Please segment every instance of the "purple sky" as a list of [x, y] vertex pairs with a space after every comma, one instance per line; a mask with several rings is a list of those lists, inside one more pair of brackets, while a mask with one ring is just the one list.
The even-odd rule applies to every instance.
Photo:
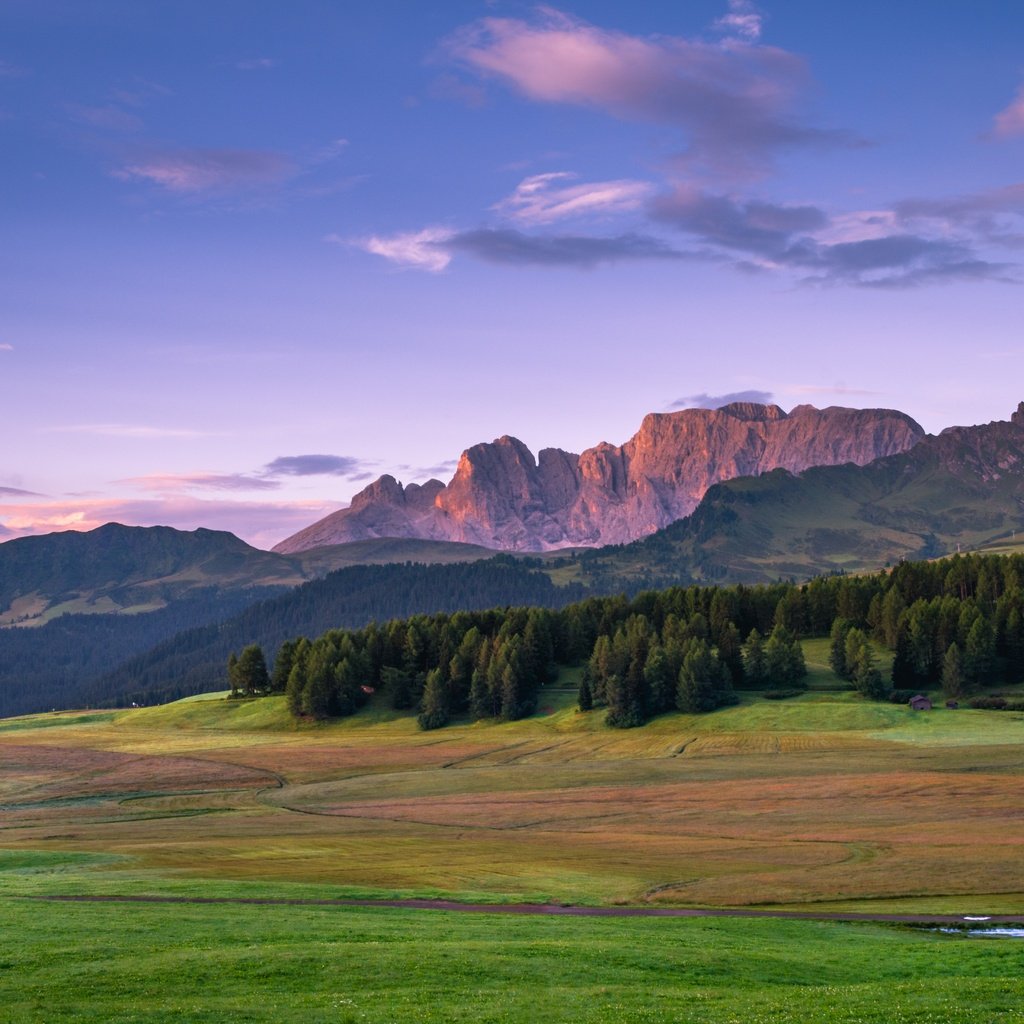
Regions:
[[345, 503], [366, 481], [388, 471], [406, 482], [449, 476], [463, 447], [510, 432], [536, 449], [626, 441], [645, 414], [743, 395], [792, 404], [900, 407], [929, 428], [1006, 418], [1024, 396], [1024, 7], [999, 0], [918, 4], [721, 0], [639, 4], [590, 0], [553, 7], [492, 0], [264, 3], [260, 0], [6, 0], [0, 8], [0, 189], [0, 415], [6, 443], [0, 461], [0, 539], [107, 522], [221, 527], [265, 547]]

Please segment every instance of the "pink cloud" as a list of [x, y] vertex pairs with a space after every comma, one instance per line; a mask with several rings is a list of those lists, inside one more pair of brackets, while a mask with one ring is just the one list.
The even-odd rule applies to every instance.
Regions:
[[690, 144], [684, 160], [689, 167], [740, 178], [764, 172], [775, 150], [787, 145], [850, 142], [840, 134], [801, 126], [794, 118], [794, 108], [808, 81], [804, 62], [793, 53], [755, 43], [755, 12], [746, 4], [733, 4], [731, 28], [740, 33], [717, 42], [679, 37], [638, 37], [592, 25], [549, 8], [542, 8], [536, 21], [487, 17], [462, 29], [448, 41], [449, 52], [460, 64], [481, 76], [500, 80], [534, 101], [591, 107], [621, 119], [666, 124], [681, 130]]
[[374, 235], [359, 239], [347, 240], [333, 234], [326, 237], [326, 241], [342, 244], [351, 244], [368, 252], [382, 257], [402, 267], [440, 273], [450, 264], [451, 256], [444, 246], [455, 234], [451, 229], [434, 226], [414, 232], [399, 233], [388, 236]]
[[165, 525], [184, 530], [192, 530], [202, 527], [229, 531], [257, 547], [267, 548], [336, 509], [338, 503], [220, 501], [178, 496], [159, 499], [113, 499], [55, 500], [31, 503], [0, 503], [0, 533], [10, 539], [62, 530], [88, 531], [109, 522], [140, 526]]
[[1024, 135], [1024, 85], [1022, 85], [1014, 99], [1008, 106], [995, 117], [991, 134], [996, 138], [1003, 139]]
[[747, 41], [756, 41], [760, 37], [762, 29], [762, 17], [753, 4], [746, 0], [729, 0], [729, 12], [715, 22], [715, 28], [725, 33], [736, 35]]
[[182, 194], [229, 191], [240, 188], [248, 188], [278, 184], [293, 176], [298, 170], [291, 160], [281, 154], [267, 151], [224, 149], [185, 149], [155, 152], [126, 165], [115, 172], [115, 176], [123, 180], [148, 182], [174, 193]]
[[570, 217], [592, 214], [607, 215], [638, 209], [653, 194], [655, 187], [652, 183], [626, 179], [588, 183], [569, 184], [578, 176], [568, 172], [555, 172], [531, 176], [523, 180], [511, 195], [494, 206], [495, 210], [520, 223], [537, 225], [550, 223]]

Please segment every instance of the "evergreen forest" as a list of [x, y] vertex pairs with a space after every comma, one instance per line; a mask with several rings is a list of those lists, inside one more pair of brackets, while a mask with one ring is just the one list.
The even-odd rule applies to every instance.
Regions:
[[[979, 706], [1014, 706], [998, 695], [977, 696], [987, 687], [1024, 682], [1024, 557], [967, 555], [931, 562], [906, 562], [875, 575], [819, 577], [807, 583], [720, 587], [676, 587], [634, 596], [593, 597], [558, 609], [525, 606], [413, 616], [355, 630], [331, 629], [316, 638], [293, 637], [281, 644], [269, 669], [260, 646], [253, 643], [229, 661], [229, 680], [235, 694], [284, 693], [293, 716], [320, 719], [350, 715], [380, 690], [393, 708], [416, 714], [422, 729], [440, 728], [454, 717], [517, 719], [534, 713], [540, 688], [556, 679], [561, 667], [580, 666], [579, 701], [580, 709], [605, 708], [608, 725], [632, 728], [665, 711], [705, 712], [735, 702], [737, 690], [750, 689], [781, 698], [801, 691], [806, 673], [800, 640], [828, 636], [831, 668], [867, 699], [904, 701], [918, 691], [941, 689], [949, 700], [974, 699]], [[893, 651], [892, 671], [884, 676], [876, 664], [876, 647]]]

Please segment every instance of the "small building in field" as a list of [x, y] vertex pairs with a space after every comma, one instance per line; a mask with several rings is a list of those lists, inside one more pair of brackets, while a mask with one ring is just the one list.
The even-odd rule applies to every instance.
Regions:
[[933, 707], [931, 700], [924, 695], [918, 694], [911, 698], [908, 703], [911, 709], [916, 711], [931, 710]]

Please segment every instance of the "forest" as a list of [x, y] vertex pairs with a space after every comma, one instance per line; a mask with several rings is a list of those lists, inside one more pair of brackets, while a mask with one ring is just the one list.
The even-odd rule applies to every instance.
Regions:
[[[763, 690], [768, 696], [787, 696], [805, 687], [802, 638], [829, 636], [832, 669], [866, 698], [904, 700], [916, 691], [940, 688], [949, 699], [969, 699], [991, 685], [1024, 681], [1024, 557], [966, 555], [933, 562], [906, 562], [872, 575], [819, 577], [805, 584], [672, 588], [634, 596], [594, 597], [559, 608], [519, 607], [414, 616], [356, 630], [330, 629], [314, 639], [296, 636], [282, 643], [270, 669], [257, 643], [229, 658], [228, 677], [234, 694], [284, 693], [294, 716], [322, 719], [353, 714], [380, 689], [394, 708], [416, 714], [422, 729], [440, 728], [454, 717], [518, 719], [534, 712], [540, 687], [556, 678], [561, 667], [580, 666], [579, 706], [604, 708], [609, 726], [634, 727], [665, 711], [706, 712], [735, 701], [737, 689]], [[886, 679], [876, 664], [876, 644], [894, 651], [891, 675]], [[997, 694], [976, 698], [986, 707], [1016, 706]]]

